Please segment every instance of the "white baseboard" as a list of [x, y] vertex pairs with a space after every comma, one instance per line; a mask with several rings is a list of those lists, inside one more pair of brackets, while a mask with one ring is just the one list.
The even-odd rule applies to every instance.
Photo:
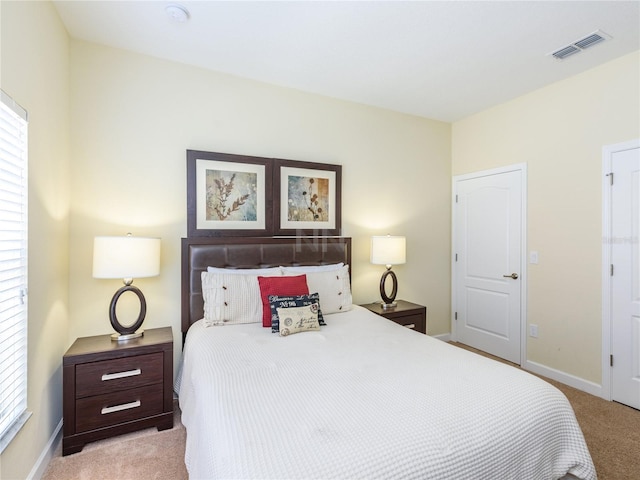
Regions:
[[527, 360], [522, 368], [536, 374], [555, 380], [572, 387], [598, 397], [605, 398], [603, 390], [601, 385], [595, 383], [559, 370], [554, 369], [538, 363]]
[[449, 342], [451, 340], [451, 336], [450, 332], [445, 334], [431, 335], [432, 337], [445, 342]]
[[62, 436], [62, 432], [63, 420], [61, 419], [54, 431], [47, 444], [40, 455], [28, 476], [26, 480], [40, 480], [43, 476], [50, 462], [54, 455], [57, 446]]
[[[520, 367], [528, 371], [562, 383], [595, 396], [609, 400], [606, 396], [606, 393], [601, 385], [550, 367], [544, 365], [533, 361], [528, 360]], [[449, 343], [452, 334], [439, 334], [432, 337]]]

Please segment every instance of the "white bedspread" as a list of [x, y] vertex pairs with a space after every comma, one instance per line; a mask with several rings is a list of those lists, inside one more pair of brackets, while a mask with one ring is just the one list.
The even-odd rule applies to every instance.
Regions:
[[356, 306], [352, 311], [327, 316], [322, 330], [281, 337], [258, 324], [235, 325], [205, 328], [200, 320], [190, 328], [185, 346], [180, 393], [182, 420], [187, 429], [186, 463], [191, 479], [330, 479], [441, 479], [534, 480], [558, 479], [569, 473], [583, 480], [597, 477], [581, 431], [568, 401], [555, 387], [523, 371], [477, 355], [397, 325]]

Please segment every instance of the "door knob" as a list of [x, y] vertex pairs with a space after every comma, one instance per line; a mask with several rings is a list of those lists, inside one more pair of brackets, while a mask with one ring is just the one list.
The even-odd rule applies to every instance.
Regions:
[[503, 277], [509, 278], [509, 277], [513, 279], [517, 279], [518, 278], [518, 274], [517, 273], [513, 273], [509, 275], [503, 275]]

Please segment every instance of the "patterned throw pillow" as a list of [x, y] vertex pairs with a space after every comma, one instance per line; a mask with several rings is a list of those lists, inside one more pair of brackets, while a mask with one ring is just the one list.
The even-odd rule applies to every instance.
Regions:
[[306, 295], [287, 296], [271, 295], [269, 297], [269, 301], [271, 313], [271, 321], [272, 333], [279, 333], [279, 318], [277, 310], [279, 308], [301, 307], [314, 304], [318, 304], [317, 314], [319, 325], [326, 325], [320, 308], [319, 307], [320, 302], [318, 293]]
[[269, 295], [300, 295], [309, 293], [307, 284], [306, 275], [274, 277], [268, 277], [258, 276], [258, 280], [263, 309], [262, 322], [263, 320], [263, 327], [271, 327], [271, 311], [268, 299]]
[[310, 305], [301, 307], [282, 308], [278, 308], [277, 311], [280, 319], [279, 332], [281, 336], [286, 336], [305, 331], [315, 331], [320, 330], [317, 313], [318, 309], [318, 305], [314, 303]]

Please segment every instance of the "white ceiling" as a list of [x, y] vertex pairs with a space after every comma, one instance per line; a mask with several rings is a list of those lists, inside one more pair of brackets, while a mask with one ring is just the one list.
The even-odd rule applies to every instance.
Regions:
[[[444, 121], [454, 121], [581, 72], [640, 48], [640, 1], [224, 1], [70, 1], [54, 0], [55, 5], [69, 33], [72, 37], [287, 87]], [[601, 30], [613, 38], [561, 61], [547, 55], [597, 30]], [[179, 3], [188, 9], [191, 18], [183, 24], [171, 20], [163, 9], [171, 3]]]

